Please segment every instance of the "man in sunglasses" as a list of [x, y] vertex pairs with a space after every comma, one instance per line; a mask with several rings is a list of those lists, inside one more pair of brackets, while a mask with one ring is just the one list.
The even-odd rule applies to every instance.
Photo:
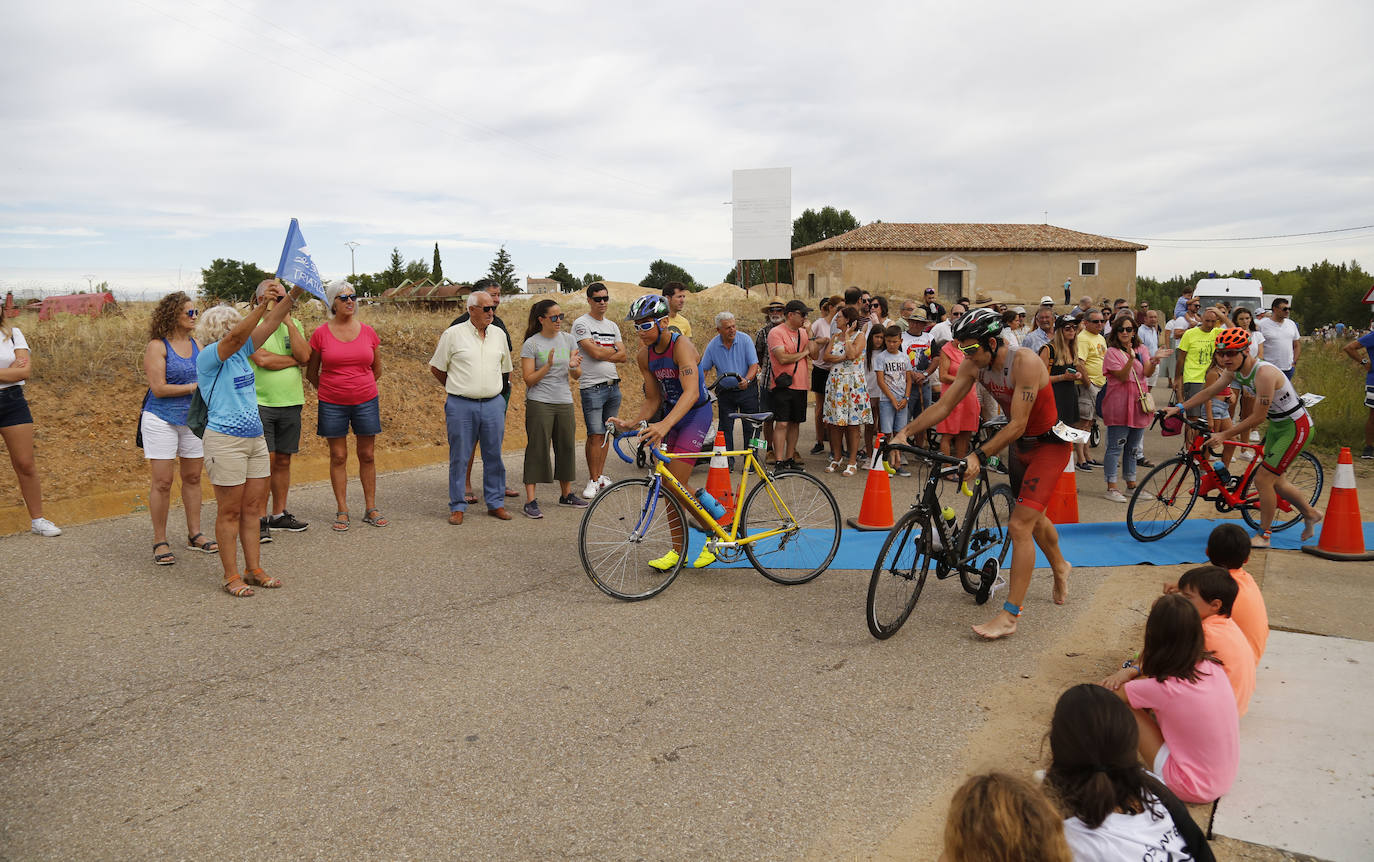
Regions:
[[[299, 321], [289, 314], [276, 330], [250, 357], [254, 375], [258, 407], [269, 456], [269, 497], [264, 499], [264, 509], [260, 514], [260, 544], [272, 542], [271, 530], [298, 532], [308, 529], [308, 523], [299, 520], [285, 510], [290, 481], [292, 456], [299, 451], [302, 409], [304, 402], [302, 370], [309, 361], [311, 351], [308, 337], [303, 336]], [[277, 279], [266, 279], [257, 286], [253, 305], [266, 304], [268, 310], [287, 295], [284, 288]]]
[[995, 618], [972, 629], [989, 641], [1014, 634], [1036, 561], [1035, 546], [1039, 547], [1049, 562], [1054, 576], [1053, 599], [1059, 605], [1067, 600], [1067, 578], [1071, 567], [1060, 552], [1057, 531], [1044, 512], [1070, 456], [1070, 444], [1053, 433], [1059, 416], [1046, 365], [1032, 350], [1009, 347], [1001, 336], [1003, 326], [1000, 316], [992, 309], [976, 309], [963, 316], [951, 334], [965, 356], [944, 396], [892, 437], [891, 443], [904, 443], [945, 419], [978, 382], [984, 385], [1008, 417], [1008, 422], [989, 442], [968, 454], [963, 478], [968, 484], [976, 481], [986, 458], [1007, 448], [1011, 490], [1018, 500], [1007, 527], [1013, 544], [1008, 599]]
[[584, 498], [589, 499], [612, 482], [603, 472], [608, 450], [604, 445], [605, 418], [618, 412], [622, 400], [617, 364], [625, 362], [630, 358], [624, 346], [620, 327], [606, 316], [610, 298], [608, 287], [598, 280], [585, 288], [590, 311], [575, 320], [572, 327], [572, 336], [582, 356], [579, 393], [587, 435], [585, 450], [589, 481], [582, 493]]
[[1306, 542], [1313, 537], [1322, 514], [1305, 499], [1301, 491], [1282, 476], [1304, 448], [1312, 433], [1313, 423], [1290, 380], [1276, 365], [1255, 358], [1249, 354], [1250, 332], [1239, 327], [1220, 330], [1215, 339], [1214, 357], [1222, 372], [1216, 381], [1165, 412], [1168, 417], [1206, 404], [1234, 383], [1238, 385], [1242, 393], [1253, 398], [1251, 410], [1247, 417], [1229, 428], [1209, 435], [1209, 444], [1221, 444], [1230, 439], [1242, 439], [1252, 429], [1267, 421], [1263, 446], [1263, 468], [1254, 472], [1254, 483], [1260, 502], [1260, 531], [1251, 540], [1252, 548], [1270, 547], [1270, 529], [1277, 506], [1279, 495], [1301, 511], [1305, 527], [1300, 539]]
[[[494, 279], [485, 278], [477, 281], [473, 287], [474, 291], [483, 290], [490, 296], [494, 304], [490, 323], [494, 325], [504, 334], [508, 351], [513, 352], [513, 342], [505, 323], [496, 312], [501, 300], [501, 284]], [[465, 497], [468, 503], [475, 503], [478, 499], [472, 488], [471, 474], [477, 445], [474, 441], [473, 455], [469, 457], [466, 478], [466, 486]], [[503, 401], [503, 410], [508, 408], [512, 387], [509, 372], [503, 376], [503, 384], [501, 394]], [[453, 320], [450, 327], [470, 320], [470, 314], [465, 312]], [[507, 488], [504, 496], [511, 498], [519, 497], [517, 491]]]

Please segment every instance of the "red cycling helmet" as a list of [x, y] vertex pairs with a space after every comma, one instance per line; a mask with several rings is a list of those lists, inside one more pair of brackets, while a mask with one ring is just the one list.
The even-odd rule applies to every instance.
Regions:
[[1222, 330], [1215, 340], [1215, 350], [1238, 350], [1243, 351], [1248, 350], [1251, 340], [1249, 331], [1238, 327], [1233, 327]]

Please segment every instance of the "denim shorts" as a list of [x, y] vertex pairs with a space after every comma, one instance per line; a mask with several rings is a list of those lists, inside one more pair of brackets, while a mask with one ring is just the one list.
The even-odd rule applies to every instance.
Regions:
[[579, 392], [587, 435], [605, 434], [606, 429], [605, 418], [617, 415], [621, 402], [621, 393], [619, 381], [613, 381], [608, 383], [580, 389]]
[[317, 429], [317, 436], [328, 438], [346, 437], [351, 426], [355, 436], [372, 436], [380, 433], [379, 396], [368, 401], [355, 405], [340, 405], [321, 400], [318, 404]]
[[910, 401], [900, 409], [896, 409], [893, 402], [885, 398], [876, 399], [879, 422], [879, 431], [884, 434], [889, 435], [899, 430], [907, 424]]
[[0, 427], [7, 427], [25, 424], [33, 424], [33, 419], [21, 384], [0, 389]]

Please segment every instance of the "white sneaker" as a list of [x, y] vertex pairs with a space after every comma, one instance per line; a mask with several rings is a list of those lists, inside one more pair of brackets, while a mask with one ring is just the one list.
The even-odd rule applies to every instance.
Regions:
[[598, 483], [596, 479], [591, 479], [582, 492], [582, 497], [589, 500], [595, 497], [596, 494], [599, 489]]
[[1107, 500], [1120, 503], [1125, 503], [1129, 501], [1118, 489], [1110, 489], [1103, 495]]
[[46, 537], [55, 537], [62, 535], [62, 530], [49, 520], [45, 518], [39, 518], [31, 520], [31, 532]]
[[603, 474], [598, 480], [598, 484], [597, 491], [603, 490], [613, 484], [613, 480]]

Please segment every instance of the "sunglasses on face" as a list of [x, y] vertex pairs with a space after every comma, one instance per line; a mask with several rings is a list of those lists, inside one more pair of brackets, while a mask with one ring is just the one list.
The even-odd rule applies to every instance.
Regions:
[[1090, 319], [1085, 322], [1093, 324], [1097, 324], [1099, 325], [1103, 323], [1102, 319]]
[[1126, 327], [1117, 327], [1116, 331], [1123, 333], [1131, 333], [1135, 331], [1135, 327]]
[[634, 325], [635, 329], [641, 332], [647, 332], [654, 329], [657, 325], [657, 320], [647, 320], [649, 321], [635, 322]]
[[980, 348], [982, 346], [976, 343], [966, 346], [962, 346], [958, 349], [966, 356], [971, 356], [977, 352]]
[[341, 294], [336, 297], [336, 301], [352, 302], [356, 301], [356, 295], [352, 294]]
[[494, 313], [496, 306], [494, 305], [479, 305], [481, 304], [472, 306], [472, 310], [479, 310], [488, 313]]
[[1226, 349], [1224, 350], [1218, 350], [1215, 352], [1216, 356], [1224, 358], [1233, 357], [1241, 355], [1242, 351], [1231, 349]]
[[558, 313], [559, 314], [545, 315], [546, 318], [552, 322], [561, 322], [564, 318], [564, 314]]
[[184, 312], [186, 316], [193, 319], [197, 317], [199, 313], [198, 309], [192, 308], [193, 309], [188, 309]]
[[609, 302], [609, 295], [602, 295], [600, 296], [594, 296], [589, 298], [591, 302]]

